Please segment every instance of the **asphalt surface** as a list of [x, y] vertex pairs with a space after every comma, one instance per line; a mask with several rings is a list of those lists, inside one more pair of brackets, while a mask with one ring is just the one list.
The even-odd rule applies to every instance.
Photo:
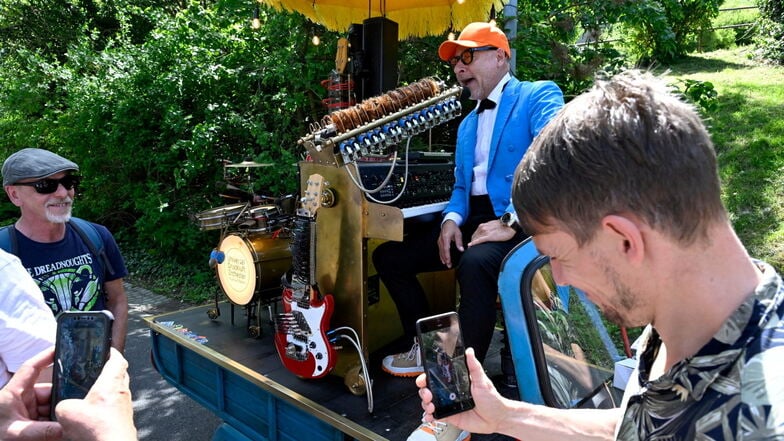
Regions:
[[161, 377], [151, 363], [151, 345], [150, 330], [142, 317], [176, 311], [190, 306], [126, 283], [125, 288], [128, 296], [130, 313], [125, 353], [129, 363], [129, 370], [134, 407], [134, 418], [140, 441], [210, 441], [221, 421], [215, 415], [181, 392]]

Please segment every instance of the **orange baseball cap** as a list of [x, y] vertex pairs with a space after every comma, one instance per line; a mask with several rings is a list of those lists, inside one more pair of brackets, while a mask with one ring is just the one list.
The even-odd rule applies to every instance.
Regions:
[[486, 22], [475, 22], [466, 26], [460, 34], [457, 40], [448, 40], [442, 43], [438, 49], [438, 53], [441, 60], [447, 61], [454, 56], [458, 48], [473, 48], [487, 46], [491, 46], [503, 49], [507, 56], [510, 57], [511, 53], [507, 37], [502, 30], [497, 27]]

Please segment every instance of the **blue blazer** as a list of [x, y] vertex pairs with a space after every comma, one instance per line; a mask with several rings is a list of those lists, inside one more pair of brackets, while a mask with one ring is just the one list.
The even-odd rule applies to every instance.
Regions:
[[[487, 185], [488, 193], [496, 215], [500, 217], [505, 211], [514, 212], [511, 202], [511, 187], [516, 168], [534, 138], [564, 104], [563, 94], [556, 84], [550, 81], [522, 82], [512, 77], [503, 90], [494, 125], [488, 160]], [[474, 108], [463, 120], [458, 128], [455, 158], [455, 183], [450, 200], [443, 213], [455, 212], [461, 216], [464, 222], [468, 217], [469, 202], [474, 163], [474, 154], [477, 138], [478, 116]]]

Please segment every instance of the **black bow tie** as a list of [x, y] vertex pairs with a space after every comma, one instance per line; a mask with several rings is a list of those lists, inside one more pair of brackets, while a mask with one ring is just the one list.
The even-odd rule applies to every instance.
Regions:
[[481, 114], [484, 110], [489, 109], [493, 109], [496, 107], [496, 103], [493, 101], [488, 99], [485, 99], [481, 100], [477, 110], [477, 114]]

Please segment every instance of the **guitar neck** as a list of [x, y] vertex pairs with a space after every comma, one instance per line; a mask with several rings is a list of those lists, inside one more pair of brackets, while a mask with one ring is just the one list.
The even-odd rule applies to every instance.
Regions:
[[307, 180], [307, 188], [303, 194], [301, 207], [297, 211], [297, 217], [295, 221], [294, 239], [292, 246], [294, 261], [293, 281], [296, 287], [306, 286], [315, 287], [316, 283], [315, 267], [316, 245], [316, 222], [315, 215], [321, 203], [323, 183], [323, 176], [314, 173]]
[[296, 288], [300, 288], [310, 284], [311, 278], [311, 255], [312, 250], [311, 245], [311, 223], [309, 217], [297, 216], [294, 222], [294, 226], [292, 232], [292, 240], [291, 244], [292, 256], [292, 285]]
[[316, 225], [315, 218], [310, 218], [309, 223], [310, 236], [309, 269], [309, 285], [312, 286], [316, 285], [315, 267], [316, 251]]

